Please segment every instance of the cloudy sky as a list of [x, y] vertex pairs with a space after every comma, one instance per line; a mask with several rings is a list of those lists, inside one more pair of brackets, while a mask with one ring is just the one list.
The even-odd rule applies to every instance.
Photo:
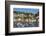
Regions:
[[14, 8], [13, 11], [17, 11], [21, 12], [32, 13], [34, 14], [38, 12], [39, 10], [39, 9], [27, 8]]

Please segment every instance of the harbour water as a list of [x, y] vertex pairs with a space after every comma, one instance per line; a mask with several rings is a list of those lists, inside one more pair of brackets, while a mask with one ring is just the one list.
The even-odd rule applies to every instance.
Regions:
[[38, 22], [26, 23], [15, 23], [14, 21], [14, 28], [19, 28], [30, 27], [38, 27], [39, 25], [39, 23]]

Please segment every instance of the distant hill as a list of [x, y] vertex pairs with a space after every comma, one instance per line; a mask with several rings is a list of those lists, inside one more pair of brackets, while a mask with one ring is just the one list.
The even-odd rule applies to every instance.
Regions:
[[33, 13], [29, 12], [31, 13], [27, 12], [19, 12], [21, 11], [17, 12], [19, 11], [14, 11], [14, 13], [19, 14], [32, 14], [33, 16]]

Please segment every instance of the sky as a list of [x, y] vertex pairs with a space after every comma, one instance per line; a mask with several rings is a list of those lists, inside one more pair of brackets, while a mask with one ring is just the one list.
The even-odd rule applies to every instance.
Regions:
[[36, 14], [39, 10], [39, 9], [27, 8], [15, 8], [12, 10], [22, 12], [31, 13]]

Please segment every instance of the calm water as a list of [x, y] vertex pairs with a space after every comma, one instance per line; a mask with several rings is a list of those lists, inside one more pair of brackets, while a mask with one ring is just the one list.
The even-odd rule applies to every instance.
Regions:
[[39, 23], [38, 22], [28, 23], [15, 23], [14, 21], [14, 28], [19, 28], [30, 27], [38, 27], [39, 25]]

